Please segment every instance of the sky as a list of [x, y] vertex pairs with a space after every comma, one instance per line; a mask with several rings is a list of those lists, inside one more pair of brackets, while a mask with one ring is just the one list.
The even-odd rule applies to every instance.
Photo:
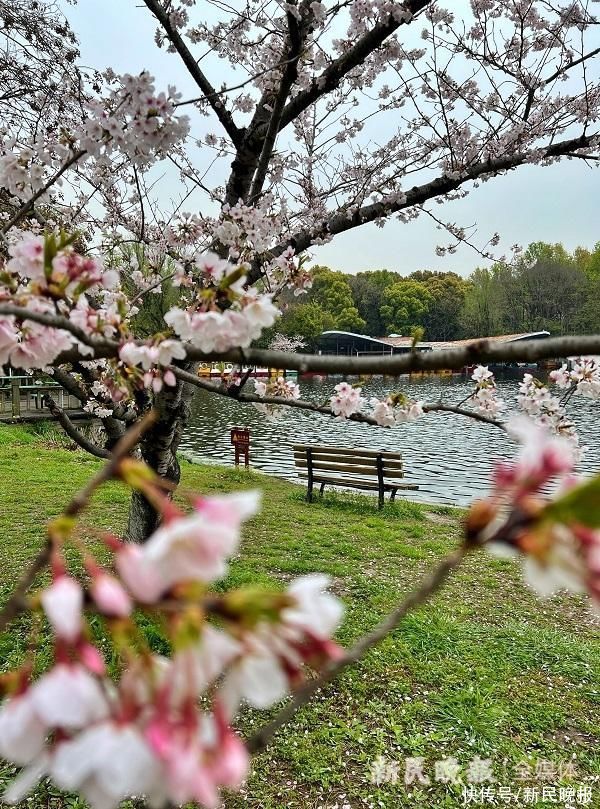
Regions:
[[[495, 254], [500, 255], [514, 244], [525, 246], [533, 241], [562, 242], [569, 251], [580, 245], [591, 248], [600, 238], [600, 168], [591, 168], [582, 160], [572, 159], [550, 167], [525, 166], [481, 185], [462, 200], [448, 203], [434, 213], [462, 226], [477, 224], [478, 233], [475, 239], [481, 245], [497, 231], [502, 240]], [[154, 44], [155, 21], [139, 0], [80, 0], [75, 7], [62, 0], [61, 5], [80, 40], [82, 61], [92, 67], [103, 69], [110, 66], [117, 72], [136, 73], [146, 68], [157, 77], [157, 85], [175, 84], [184, 95], [197, 95], [194, 84], [176, 55], [168, 54]], [[450, 243], [450, 237], [427, 218], [423, 217], [407, 225], [391, 219], [383, 230], [370, 224], [339, 235], [330, 244], [310, 250], [314, 261], [348, 273], [384, 268], [407, 274], [418, 269], [452, 270], [465, 276], [486, 262], [469, 247], [461, 246], [453, 256], [437, 257], [435, 247]], [[214, 85], [219, 85], [224, 80], [222, 75], [210, 75]]]

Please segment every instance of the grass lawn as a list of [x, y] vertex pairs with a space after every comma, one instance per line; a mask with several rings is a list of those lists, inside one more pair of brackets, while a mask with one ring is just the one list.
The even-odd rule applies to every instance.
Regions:
[[[280, 732], [270, 749], [256, 758], [244, 794], [226, 797], [226, 807], [283, 807], [462, 807], [462, 787], [435, 781], [434, 761], [453, 756], [462, 766], [463, 777], [472, 758], [493, 759], [496, 784], [523, 791], [513, 806], [555, 807], [569, 805], [559, 801], [558, 778], [545, 782], [535, 776], [536, 761], [575, 762], [577, 775], [561, 786], [592, 786], [591, 807], [600, 807], [600, 781], [584, 780], [600, 776], [600, 723], [598, 717], [600, 678], [599, 621], [592, 616], [584, 599], [570, 595], [540, 602], [523, 586], [518, 563], [478, 553], [468, 560], [433, 601], [410, 615], [395, 633], [300, 712], [290, 727]], [[378, 513], [373, 498], [327, 493], [322, 501], [306, 505], [302, 488], [267, 476], [211, 466], [194, 466], [183, 462], [183, 485], [202, 492], [258, 487], [265, 493], [262, 513], [246, 526], [241, 555], [233, 561], [227, 584], [280, 583], [307, 572], [322, 571], [332, 576], [334, 591], [344, 600], [348, 614], [337, 639], [346, 645], [371, 628], [413, 587], [423, 573], [459, 541], [461, 511], [400, 501]], [[0, 597], [4, 602], [16, 580], [43, 540], [43, 521], [58, 514], [68, 499], [93, 473], [99, 462], [18, 427], [0, 427], [0, 532]], [[119, 533], [124, 526], [128, 492], [115, 483], [97, 493], [88, 521]], [[0, 638], [2, 670], [9, 668], [24, 652], [24, 618]], [[405, 758], [423, 757], [431, 785], [404, 785]], [[378, 786], [370, 782], [371, 763], [379, 756], [398, 764], [399, 778], [395, 784], [393, 763], [387, 770], [387, 781]], [[78, 799], [64, 799], [41, 787], [28, 806], [78, 806]], [[270, 715], [250, 712], [242, 716], [241, 727], [247, 734]], [[532, 778], [518, 781], [514, 767], [525, 761], [533, 767]], [[542, 784], [556, 784], [556, 791], [542, 800]], [[537, 788], [538, 801], [527, 801], [527, 788]], [[7, 780], [13, 770], [1, 770], [0, 780]], [[155, 627], [145, 629], [160, 644]]]

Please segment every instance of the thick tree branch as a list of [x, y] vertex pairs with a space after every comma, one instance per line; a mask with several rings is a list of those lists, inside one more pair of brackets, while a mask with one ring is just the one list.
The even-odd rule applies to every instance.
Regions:
[[[298, 254], [309, 248], [319, 239], [329, 237], [388, 216], [399, 211], [421, 205], [431, 199], [454, 191], [466, 183], [515, 168], [529, 161], [531, 157], [531, 151], [511, 153], [499, 158], [495, 158], [473, 164], [456, 179], [443, 175], [429, 182], [408, 190], [405, 195], [388, 201], [384, 200], [363, 206], [351, 214], [346, 211], [336, 212], [315, 228], [298, 232], [262, 257], [264, 262], [279, 257], [290, 244]], [[585, 135], [542, 147], [541, 151], [545, 158], [560, 157], [594, 145], [597, 141], [597, 134], [589, 136]], [[260, 275], [260, 269], [257, 264], [249, 275], [249, 283], [255, 282]]]
[[[374, 28], [362, 35], [350, 49], [331, 63], [318, 78], [314, 80], [309, 88], [297, 94], [286, 106], [281, 117], [280, 129], [284, 128], [293, 121], [312, 104], [320, 98], [338, 87], [343, 78], [352, 70], [362, 65], [371, 53], [381, 46], [385, 40], [395, 32], [402, 24], [406, 24], [411, 21], [412, 17], [429, 5], [432, 0], [408, 0], [403, 4], [398, 6], [396, 13], [389, 14], [386, 19], [377, 24]], [[406, 11], [411, 17], [406, 20], [400, 16], [402, 11]]]
[[[307, 23], [304, 19], [300, 25], [294, 13], [287, 10], [288, 32], [285, 65], [275, 99], [254, 177], [249, 192], [250, 201], [255, 200], [261, 193], [266, 177], [280, 125], [284, 107], [292, 87], [298, 76], [298, 63], [308, 28]], [[308, 13], [304, 8], [300, 11], [300, 15]]]
[[72, 374], [60, 368], [53, 368], [52, 377], [54, 379], [66, 390], [77, 399], [83, 403], [88, 401], [89, 397], [85, 390], [81, 386]]
[[264, 749], [278, 730], [290, 721], [297, 711], [311, 699], [317, 691], [335, 678], [349, 666], [363, 658], [370, 649], [391, 634], [410, 611], [429, 600], [442, 586], [453, 571], [459, 567], [469, 549], [468, 545], [463, 545], [441, 560], [436, 568], [422, 580], [420, 586], [407, 596], [405, 600], [370, 633], [364, 636], [342, 657], [331, 664], [316, 678], [308, 682], [295, 693], [289, 703], [276, 715], [274, 719], [256, 732], [246, 741], [249, 752], [256, 753]]
[[235, 123], [231, 114], [226, 108], [221, 98], [203, 72], [178, 31], [172, 26], [168, 13], [157, 0], [143, 0], [146, 6], [159, 22], [169, 40], [178, 53], [190, 74], [200, 89], [235, 146], [239, 147], [243, 138], [243, 131]]
[[[275, 367], [302, 372], [319, 372], [364, 375], [373, 374], [398, 375], [415, 371], [456, 370], [475, 364], [535, 361], [543, 359], [596, 355], [600, 354], [600, 335], [577, 335], [524, 341], [502, 342], [491, 339], [480, 339], [456, 348], [433, 351], [421, 351], [417, 348], [403, 354], [366, 357], [303, 354], [259, 349], [234, 349], [221, 353], [205, 353], [193, 346], [184, 343], [187, 361], [226, 361], [245, 366]], [[56, 328], [72, 330], [70, 322], [63, 318], [30, 311], [24, 308], [0, 304], [0, 315], [13, 315], [44, 323], [49, 319]], [[113, 358], [118, 357], [119, 343], [111, 340], [91, 343], [94, 349], [93, 358]], [[92, 358], [74, 349], [61, 353], [52, 364], [58, 365], [79, 361], [88, 361]]]

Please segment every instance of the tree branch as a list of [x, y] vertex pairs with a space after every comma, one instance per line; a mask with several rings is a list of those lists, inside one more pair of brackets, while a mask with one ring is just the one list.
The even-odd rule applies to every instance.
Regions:
[[[390, 201], [384, 200], [363, 206], [350, 215], [345, 211], [336, 212], [315, 228], [298, 232], [261, 257], [263, 262], [279, 257], [290, 244], [298, 254], [314, 244], [316, 240], [332, 236], [388, 216], [399, 211], [421, 205], [430, 199], [456, 190], [467, 182], [503, 172], [526, 163], [531, 157], [531, 151], [518, 152], [476, 163], [470, 167], [458, 178], [453, 178], [443, 175], [429, 182], [408, 190], [404, 196]], [[597, 135], [583, 135], [577, 138], [565, 140], [542, 148], [545, 158], [559, 157], [593, 145], [597, 142]], [[250, 283], [256, 281], [261, 274], [259, 265], [256, 263], [248, 277]]]
[[235, 146], [237, 147], [242, 143], [243, 131], [235, 123], [231, 114], [226, 108], [210, 82], [205, 75], [179, 33], [170, 22], [169, 15], [157, 0], [143, 0], [146, 6], [159, 22], [169, 40], [180, 56], [190, 74], [200, 89]]
[[254, 177], [249, 192], [249, 200], [253, 201], [259, 196], [262, 190], [272, 156], [285, 104], [292, 87], [298, 76], [298, 63], [307, 29], [307, 21], [299, 25], [295, 15], [288, 9], [287, 14], [288, 28], [286, 64], [280, 82], [275, 99]]
[[491, 363], [536, 361], [540, 359], [559, 358], [600, 354], [600, 335], [570, 336], [501, 343], [490, 339], [481, 339], [457, 348], [431, 351], [412, 350], [403, 354], [370, 357], [364, 356], [358, 357], [302, 354], [256, 349], [237, 349], [221, 354], [206, 355], [190, 345], [186, 347], [188, 359], [203, 361], [221, 360], [244, 365], [284, 368], [301, 372], [318, 372], [354, 375], [382, 374], [395, 376], [416, 371], [459, 370], [470, 365]]
[[[3, 303], [0, 306], [0, 316], [12, 316], [20, 319], [33, 321], [50, 327], [66, 331], [70, 333], [82, 343], [94, 349], [106, 348], [118, 352], [119, 342], [106, 338], [103, 340], [97, 340], [89, 335], [88, 333], [71, 322], [68, 318], [46, 312], [38, 312], [24, 307]], [[80, 359], [85, 359], [85, 355], [80, 355]]]
[[[455, 348], [431, 351], [412, 350], [403, 354], [362, 357], [305, 354], [259, 349], [232, 349], [226, 352], [205, 353], [190, 344], [184, 344], [187, 361], [228, 361], [239, 365], [283, 368], [303, 372], [312, 371], [353, 375], [383, 374], [395, 376], [416, 371], [459, 370], [469, 365], [490, 363], [536, 361], [542, 359], [600, 355], [600, 334], [569, 336], [508, 342], [501, 342], [490, 339], [475, 339], [471, 343]], [[76, 328], [66, 319], [9, 305], [0, 305], [0, 316], [11, 315], [29, 319], [72, 331]], [[118, 356], [119, 343], [111, 340], [91, 343], [95, 358], [114, 358]], [[54, 361], [54, 366], [77, 361], [89, 361], [92, 357], [80, 354], [76, 349], [62, 352]]]
[[72, 375], [60, 368], [53, 368], [52, 377], [54, 379], [73, 396], [83, 403], [87, 402], [89, 398], [88, 394], [86, 392]]
[[88, 440], [83, 434], [72, 422], [64, 410], [60, 408], [50, 395], [47, 393], [42, 397], [50, 412], [57, 420], [67, 435], [82, 448], [93, 456], [105, 459], [111, 457], [111, 453], [105, 449]]
[[[299, 399], [293, 399], [271, 396], [260, 396], [254, 393], [244, 393], [234, 388], [224, 388], [185, 371], [175, 366], [170, 366], [170, 370], [178, 377], [189, 384], [215, 394], [234, 399], [243, 403], [266, 404], [295, 408], [318, 413], [337, 418], [330, 407]], [[437, 412], [446, 412], [467, 417], [502, 429], [506, 429], [503, 423], [483, 414], [457, 406], [438, 403], [423, 404], [424, 413]], [[349, 416], [348, 420], [377, 426], [381, 426], [372, 416], [358, 412]]]
[[[351, 48], [332, 62], [317, 79], [312, 82], [309, 88], [297, 94], [286, 106], [281, 117], [280, 129], [284, 128], [293, 121], [312, 104], [320, 98], [338, 87], [342, 79], [352, 70], [362, 65], [369, 55], [383, 44], [386, 39], [390, 36], [402, 25], [408, 23], [403, 19], [399, 19], [392, 13], [383, 21], [379, 23], [372, 29], [361, 36]], [[414, 16], [430, 4], [431, 0], [408, 0], [402, 6], [398, 6], [399, 13], [403, 10]]]
[[250, 753], [257, 753], [264, 749], [278, 730], [292, 719], [296, 712], [311, 699], [318, 690], [335, 678], [347, 667], [363, 658], [370, 649], [393, 632], [405, 616], [416, 607], [428, 601], [433, 594], [439, 590], [453, 571], [459, 567], [471, 547], [463, 545], [445, 557], [432, 572], [423, 579], [419, 587], [409, 594], [403, 602], [370, 633], [364, 636], [342, 657], [331, 664], [316, 678], [308, 682], [295, 692], [290, 702], [267, 724], [251, 736], [246, 743]]

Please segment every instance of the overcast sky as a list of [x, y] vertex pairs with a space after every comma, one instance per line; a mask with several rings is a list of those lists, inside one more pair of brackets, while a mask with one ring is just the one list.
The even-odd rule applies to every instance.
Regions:
[[[464, 226], [478, 224], [480, 244], [498, 230], [502, 238], [498, 255], [516, 242], [524, 246], [533, 241], [562, 242], [570, 251], [578, 245], [590, 247], [599, 239], [600, 169], [591, 169], [582, 160], [571, 160], [552, 167], [525, 166], [482, 185], [463, 200], [446, 204], [443, 208], [445, 218]], [[89, 65], [101, 69], [110, 66], [116, 71], [136, 73], [145, 68], [158, 77], [157, 85], [174, 84], [184, 93], [193, 93], [194, 86], [178, 58], [158, 49], [153, 42], [155, 24], [146, 8], [132, 0], [80, 0], [76, 7], [61, 3], [81, 43], [82, 60]], [[312, 250], [315, 261], [346, 272], [354, 273], [362, 270], [386, 268], [407, 274], [416, 269], [453, 270], [465, 275], [484, 260], [465, 246], [454, 255], [443, 258], [436, 257], [435, 246], [450, 242], [448, 234], [437, 230], [435, 224], [423, 218], [413, 223], [389, 222], [384, 229], [369, 225], [341, 234], [331, 244]], [[219, 85], [224, 77], [212, 76], [214, 84]]]

